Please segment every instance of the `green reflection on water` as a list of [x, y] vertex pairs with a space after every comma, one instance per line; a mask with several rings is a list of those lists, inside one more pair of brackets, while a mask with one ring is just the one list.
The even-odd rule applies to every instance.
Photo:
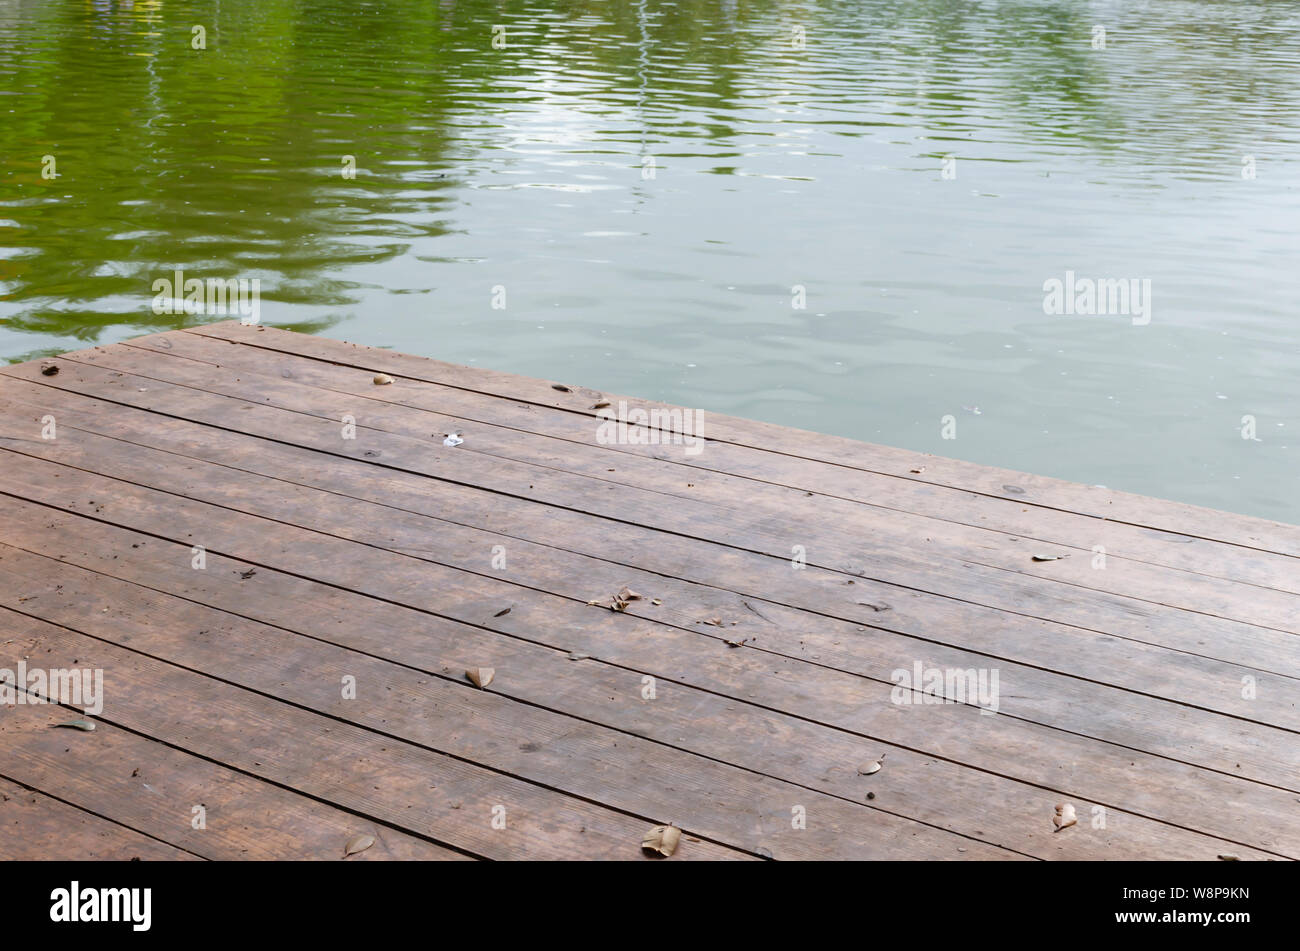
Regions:
[[[190, 277], [260, 279], [264, 322], [814, 429], [1300, 522], [1293, 461], [1300, 354], [1295, 331], [1300, 5], [1292, 2], [979, 2], [888, 0], [828, 3], [488, 2], [8, 2], [0, 8], [0, 352], [14, 361], [221, 317], [153, 313], [151, 284], [179, 267]], [[1153, 281], [1153, 323], [1043, 315], [1042, 283], [1065, 272]], [[1259, 419], [1260, 442], [1238, 437], [1243, 414]], [[940, 439], [940, 417], [958, 415], [958, 440]], [[509, 290], [506, 310], [489, 306], [495, 285]], [[60, 178], [41, 178], [44, 155], [54, 155]], [[790, 306], [794, 285], [807, 288], [808, 309]], [[207, 49], [191, 49], [193, 26], [205, 27]], [[1255, 181], [1240, 176], [1245, 155], [1259, 163]], [[506, 49], [490, 45], [495, 24], [506, 26]], [[1090, 43], [1097, 24], [1107, 27], [1106, 50]], [[946, 156], [957, 156], [955, 180], [940, 174]], [[356, 179], [342, 175], [344, 156], [356, 156]], [[792, 48], [793, 27], [804, 29], [806, 49]]]

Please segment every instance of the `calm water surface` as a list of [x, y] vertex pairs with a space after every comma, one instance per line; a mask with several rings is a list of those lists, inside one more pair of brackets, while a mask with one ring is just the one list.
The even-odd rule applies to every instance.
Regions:
[[[21, 360], [220, 317], [154, 315], [152, 282], [181, 267], [187, 276], [260, 278], [263, 323], [1300, 523], [1297, 460], [1300, 455], [1300, 3], [1283, 0], [1061, 0], [845, 0], [841, 2], [552, 2], [261, 0], [119, 2], [0, 0], [0, 358]], [[1087, 277], [1150, 279], [1152, 318], [1045, 315], [1043, 283], [1070, 270]], [[956, 440], [940, 438], [943, 416], [956, 418]], [[205, 27], [207, 49], [191, 49], [194, 25]], [[43, 156], [54, 155], [58, 179], [42, 178]], [[1241, 438], [1244, 416], [1255, 418], [1256, 440]], [[506, 48], [492, 48], [493, 26], [505, 26]], [[344, 155], [356, 156], [356, 179], [342, 175]], [[1106, 28], [1105, 50], [1092, 48], [1096, 25]], [[495, 286], [505, 287], [506, 308], [492, 308]]]

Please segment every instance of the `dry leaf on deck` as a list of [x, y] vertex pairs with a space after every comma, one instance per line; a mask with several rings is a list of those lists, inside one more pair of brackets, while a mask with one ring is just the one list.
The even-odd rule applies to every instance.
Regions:
[[1062, 803], [1055, 806], [1055, 813], [1053, 817], [1053, 822], [1058, 832], [1075, 824], [1077, 819], [1074, 807], [1068, 803]]
[[598, 409], [607, 407], [611, 405], [608, 400], [602, 400], [595, 403], [590, 409]]
[[499, 618], [511, 612], [511, 608], [508, 607], [498, 612], [493, 616]]
[[887, 754], [883, 754], [875, 761], [858, 767], [858, 775], [871, 775], [879, 771], [883, 765], [883, 760]]
[[386, 374], [381, 373], [374, 376], [373, 381], [374, 385], [386, 385], [391, 384], [395, 381], [392, 377]]
[[914, 474], [918, 474], [922, 473], [926, 471], [926, 466], [921, 466], [919, 467], [913, 468], [909, 471]]
[[571, 392], [571, 388], [565, 385], [556, 383], [551, 385], [552, 389], [562, 392]]
[[681, 834], [681, 830], [671, 825], [659, 825], [651, 828], [644, 836], [641, 844], [643, 851], [665, 857], [671, 856], [678, 846]]
[[494, 668], [485, 667], [467, 669], [466, 675], [473, 684], [481, 689], [485, 688], [491, 683], [494, 678], [495, 672]]
[[1063, 559], [1070, 556], [1066, 555], [1033, 555], [1031, 559], [1035, 562], [1045, 562]]
[[357, 834], [350, 838], [345, 846], [345, 852], [344, 859], [349, 856], [366, 850], [373, 846], [375, 841], [373, 837], [367, 834]]
[[42, 365], [40, 371], [42, 375], [49, 376], [57, 375], [60, 371], [59, 365], [48, 363]]
[[874, 602], [858, 601], [857, 604], [871, 608], [873, 611], [880, 612], [890, 609], [890, 605], [885, 602]]
[[592, 600], [585, 603], [590, 606], [599, 606], [608, 608], [613, 611], [622, 612], [626, 610], [632, 600], [640, 600], [643, 596], [624, 585], [618, 593], [607, 600]]
[[1232, 854], [1218, 854], [1217, 857], [1219, 860], [1226, 861], [1240, 861], [1239, 856]]

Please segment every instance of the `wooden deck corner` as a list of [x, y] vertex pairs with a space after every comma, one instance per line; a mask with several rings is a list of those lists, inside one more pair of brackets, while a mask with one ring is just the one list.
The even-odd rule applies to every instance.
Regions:
[[[221, 322], [0, 369], [0, 671], [102, 671], [102, 710], [34, 702], [37, 685], [0, 706], [0, 858], [313, 859], [384, 859], [638, 859], [649, 827], [671, 821], [684, 831], [672, 859], [1260, 859], [1300, 857], [1300, 527], [811, 433], [262, 327]], [[1078, 821], [1058, 831], [1052, 817], [1066, 803]], [[481, 689], [465, 673], [478, 667], [495, 671]]]

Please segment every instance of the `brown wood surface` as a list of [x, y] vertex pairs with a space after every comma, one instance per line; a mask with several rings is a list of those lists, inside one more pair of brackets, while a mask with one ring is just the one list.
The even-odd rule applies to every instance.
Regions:
[[127, 861], [170, 860], [195, 860], [197, 856], [67, 803], [0, 777], [0, 861], [54, 859], [72, 856], [89, 860]]
[[[893, 476], [924, 484], [944, 486], [1024, 504], [1083, 514], [1197, 538], [1224, 541], [1252, 549], [1300, 556], [1300, 527], [1236, 514], [1225, 520], [1222, 513], [1201, 507], [877, 445], [710, 412], [706, 438]], [[386, 373], [593, 416], [591, 399], [627, 400], [629, 406], [649, 409], [667, 404], [594, 391], [576, 384], [566, 393], [553, 390], [551, 382], [485, 369], [464, 367], [431, 359], [335, 340], [290, 333], [267, 327], [249, 327], [232, 321], [191, 329], [197, 333]], [[925, 464], [925, 473], [910, 472]]]
[[[365, 428], [373, 417], [360, 413], [358, 440], [342, 440], [338, 422], [309, 414], [290, 415], [241, 399], [216, 400], [210, 393], [129, 374], [71, 365], [52, 387], [89, 389], [136, 407], [157, 409], [275, 439], [285, 438], [323, 453], [377, 461], [385, 469], [403, 469], [464, 486], [488, 489], [493, 510], [506, 513], [511, 498], [545, 504], [557, 519], [571, 508], [638, 527], [650, 527], [776, 558], [786, 566], [793, 544], [807, 548], [809, 564], [879, 585], [882, 599], [891, 587], [921, 591], [995, 609], [1000, 618], [1016, 615], [1057, 622], [1110, 635], [1300, 677], [1287, 593], [1237, 585], [1238, 601], [1267, 604], [1274, 628], [1063, 584], [1055, 580], [1010, 572], [917, 549], [927, 547], [932, 535], [915, 542], [881, 543], [870, 526], [857, 533], [838, 527], [819, 529], [815, 518], [793, 515], [789, 508], [720, 506], [659, 491], [638, 490], [547, 466], [515, 463], [471, 451], [448, 452], [428, 439]], [[843, 598], [858, 621], [877, 621], [876, 613]], [[1182, 573], [1182, 586], [1222, 584]], [[252, 389], [241, 377], [224, 384], [233, 390]], [[115, 359], [122, 351], [108, 349], [95, 359]], [[1022, 557], [1029, 564], [1040, 549], [1029, 549]], [[259, 379], [253, 384], [260, 393], [269, 385]], [[460, 506], [444, 506], [453, 518]], [[1126, 571], [1122, 564], [1109, 572]]]
[[[620, 397], [267, 329], [217, 324], [64, 355], [54, 376], [29, 363], [0, 370], [0, 640], [10, 654], [40, 652], [43, 667], [99, 662], [116, 683], [95, 733], [50, 728], [61, 708], [29, 705], [0, 710], [0, 780], [27, 791], [32, 850], [57, 849], [59, 823], [78, 824], [61, 857], [115, 855], [138, 844], [158, 857], [336, 858], [354, 826], [378, 844], [353, 858], [640, 858], [640, 833], [671, 820], [688, 832], [675, 858], [970, 859], [1300, 857], [1300, 651], [1300, 529], [708, 414], [703, 452], [689, 457], [677, 446], [599, 444], [593, 402]], [[890, 672], [923, 666], [998, 671], [999, 706], [897, 704]], [[644, 595], [620, 612], [589, 604], [627, 585]], [[1052, 806], [1073, 803], [1079, 825], [1054, 833]], [[480, 691], [463, 674], [469, 666], [495, 666], [496, 680]], [[206, 831], [190, 828], [191, 801], [215, 804]], [[120, 768], [132, 759], [145, 764], [156, 799]], [[356, 677], [357, 700], [342, 697], [341, 678]], [[807, 568], [792, 569], [792, 547], [807, 551]], [[205, 548], [206, 568], [191, 568], [193, 545]], [[58, 439], [41, 438], [45, 418], [57, 420]], [[504, 806], [505, 829], [492, 827], [492, 806]], [[388, 387], [370, 381], [379, 370], [400, 378]]]
[[[514, 474], [531, 485], [531, 498], [584, 501], [610, 484], [625, 486], [613, 512], [647, 524], [666, 495], [677, 500], [675, 510], [657, 515], [674, 532], [684, 524], [725, 525], [750, 545], [772, 554], [787, 555], [792, 542], [806, 546], [812, 563], [831, 567], [888, 558], [895, 573], [905, 565], [913, 569], [899, 579], [923, 576], [928, 589], [972, 599], [982, 597], [1006, 611], [1016, 608], [1027, 590], [1037, 592], [1041, 610], [1060, 620], [1077, 623], [1093, 610], [1151, 613], [1154, 624], [1185, 613], [1163, 610], [1166, 605], [1214, 617], [1232, 618], [1293, 633], [1300, 630], [1289, 592], [1264, 588], [1122, 557], [1108, 548], [1106, 570], [1093, 568], [1092, 548], [1081, 535], [1069, 546], [980, 527], [971, 527], [779, 485], [623, 453], [611, 467], [609, 449], [595, 443], [595, 428], [586, 420], [566, 440], [498, 425], [468, 425], [460, 418], [396, 403], [375, 394], [387, 394], [392, 387], [375, 387], [356, 372], [315, 373], [331, 379], [330, 399], [378, 435], [365, 443], [386, 445], [387, 459], [409, 460], [387, 433], [427, 442], [431, 431], [462, 431], [468, 438], [456, 457], [489, 464], [506, 487]], [[256, 353], [219, 366], [189, 359], [163, 360], [131, 347], [109, 347], [79, 359], [127, 374], [100, 378], [99, 393], [119, 398], [124, 392], [135, 405], [181, 404], [172, 384], [298, 412], [321, 424], [321, 387], [298, 382], [302, 367], [251, 369]], [[1273, 584], [1295, 584], [1297, 559], [1256, 553], [1254, 561], [1274, 558]], [[965, 570], [957, 578], [936, 578], [928, 562], [961, 561]], [[367, 384], [370, 394], [345, 396], [332, 379], [342, 374], [354, 388]], [[516, 409], [508, 423], [516, 427], [537, 416]], [[586, 502], [591, 512], [609, 514], [598, 496]], [[1033, 555], [1068, 555], [1055, 562], [1034, 562]], [[537, 472], [538, 467], [564, 471], [566, 480]], [[78, 373], [74, 378], [91, 385], [94, 374]], [[1127, 596], [1113, 599], [1091, 594], [1093, 590]], [[739, 497], [745, 500], [742, 512], [729, 511]], [[1219, 545], [1209, 560], [1235, 548]], [[174, 343], [168, 355], [193, 345]], [[294, 427], [280, 423], [273, 431], [292, 432]], [[177, 334], [178, 341], [198, 339], [194, 334]], [[322, 447], [338, 448], [332, 435]], [[1012, 590], [999, 602], [998, 592]]]
[[[36, 790], [53, 790], [64, 802], [183, 849], [195, 857], [220, 860], [276, 858], [342, 860], [344, 844], [355, 835], [371, 835], [376, 846], [350, 857], [349, 861], [392, 859], [461, 860], [469, 857], [392, 827], [356, 817], [332, 806], [232, 770], [97, 719], [92, 742], [83, 742], [81, 733], [51, 727], [79, 715], [60, 706], [16, 706], [0, 723], [0, 735], [6, 754], [1, 774]], [[51, 856], [39, 840], [9, 840], [2, 846], [7, 857], [20, 859], [104, 857], [89, 851], [58, 850]], [[204, 808], [203, 822], [196, 828], [194, 806]]]
[[[747, 486], [746, 498], [779, 486], [812, 491], [832, 513], [853, 512], [853, 507], [834, 504], [848, 499], [876, 508], [929, 517], [944, 522], [942, 542], [959, 547], [967, 557], [985, 556], [1003, 541], [995, 536], [1007, 535], [1089, 553], [1099, 544], [1125, 569], [1108, 575], [1088, 570], [1088, 560], [1048, 564], [1011, 560], [1014, 570], [1079, 580], [1083, 584], [1121, 583], [1142, 563], [1181, 568], [1201, 574], [1300, 592], [1300, 576], [1293, 558], [1182, 535], [1159, 532], [959, 490], [925, 486], [872, 472], [836, 466], [768, 450], [722, 442], [710, 442], [708, 452], [693, 456], [660, 446], [609, 445], [627, 455], [664, 459], [699, 470], [749, 476], [760, 484]], [[481, 423], [585, 445], [590, 443], [593, 429], [590, 416], [437, 385], [412, 386], [399, 379], [390, 387], [376, 388], [367, 373], [287, 352], [269, 354], [202, 335], [205, 327], [189, 332], [169, 332], [129, 342], [128, 346], [185, 357], [244, 374], [270, 375], [370, 399], [427, 409], [468, 424]], [[610, 481], [623, 482], [647, 472], [635, 459], [620, 459]], [[521, 459], [529, 443], [498, 440], [490, 451]], [[925, 520], [906, 519], [893, 522], [925, 536]], [[1202, 598], [1193, 607], [1204, 612], [1209, 607]], [[143, 371], [166, 366], [153, 360]], [[290, 346], [301, 335], [285, 335]], [[1136, 587], [1140, 595], [1151, 594], [1148, 588]], [[1140, 580], [1158, 577], [1145, 573]], [[1233, 607], [1244, 607], [1236, 597]]]
[[[646, 822], [396, 738], [386, 733], [362, 728], [104, 641], [3, 609], [0, 620], [51, 667], [89, 666], [105, 669], [105, 679], [122, 684], [107, 697], [103, 721], [130, 730], [354, 812], [486, 858], [615, 859], [634, 853]], [[682, 858], [746, 858], [745, 853], [700, 840]], [[60, 730], [68, 750], [95, 743], [99, 731]], [[492, 827], [493, 813], [503, 808], [504, 828]], [[119, 609], [111, 607], [100, 612], [111, 617]]]

